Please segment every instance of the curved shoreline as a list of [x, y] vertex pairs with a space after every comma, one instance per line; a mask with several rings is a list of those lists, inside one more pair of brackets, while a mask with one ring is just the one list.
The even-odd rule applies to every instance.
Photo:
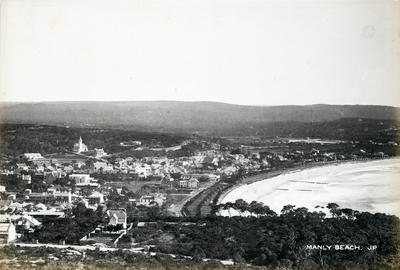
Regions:
[[245, 179], [245, 181], [234, 185], [219, 196], [217, 204], [221, 204], [227, 195], [233, 191], [243, 186], [266, 180], [282, 175], [290, 174], [318, 167], [337, 166], [347, 164], [353, 164], [370, 162], [375, 161], [386, 160], [399, 159], [400, 157], [396, 156], [394, 157], [374, 159], [349, 160], [334, 161], [326, 162], [319, 162], [311, 163], [303, 165], [299, 165], [291, 168], [276, 170], [250, 176]]

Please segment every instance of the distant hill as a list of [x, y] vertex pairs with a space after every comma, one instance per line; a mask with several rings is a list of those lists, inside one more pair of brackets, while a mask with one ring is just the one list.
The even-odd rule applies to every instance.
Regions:
[[170, 132], [189, 132], [222, 133], [251, 125], [261, 126], [273, 122], [320, 122], [331, 121], [346, 118], [361, 118], [395, 120], [400, 118], [400, 108], [385, 106], [359, 105], [318, 105], [296, 106], [247, 106], [213, 102], [189, 102], [167, 101], [136, 101], [134, 102], [54, 102], [32, 103], [0, 103], [0, 110], [2, 122], [15, 123], [33, 123], [59, 125], [80, 126], [120, 127], [147, 131]]

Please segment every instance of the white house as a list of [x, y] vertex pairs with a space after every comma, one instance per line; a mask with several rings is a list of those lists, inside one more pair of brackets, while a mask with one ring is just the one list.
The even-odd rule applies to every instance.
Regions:
[[138, 203], [137, 204], [139, 205], [150, 206], [155, 203], [159, 206], [162, 206], [164, 203], [166, 199], [166, 197], [162, 194], [157, 193], [153, 195], [145, 195], [140, 198]]
[[21, 170], [28, 171], [29, 169], [29, 167], [24, 163], [17, 163], [16, 166], [17, 166], [17, 170]]
[[188, 188], [190, 188], [194, 189], [198, 187], [199, 183], [199, 181], [195, 178], [190, 178], [192, 179], [188, 180]]
[[106, 212], [109, 217], [109, 221], [108, 225], [114, 226], [121, 225], [122, 227], [122, 228], [126, 229], [127, 225], [127, 217], [125, 209], [111, 209]]
[[96, 148], [94, 149], [95, 151], [95, 156], [96, 158], [100, 158], [107, 155], [107, 154], [101, 147], [100, 149]]
[[0, 223], [0, 244], [8, 244], [14, 242], [17, 238], [15, 227], [11, 221], [7, 221], [9, 222], [4, 222]]
[[71, 190], [62, 190], [64, 191], [53, 189], [55, 188], [48, 188], [47, 190], [48, 194], [51, 194], [57, 202], [72, 203], [72, 198], [77, 196], [75, 194], [74, 197], [72, 193], [71, 194]]
[[89, 203], [90, 205], [94, 205], [101, 204], [105, 202], [104, 197], [105, 196], [101, 193], [96, 191], [92, 193], [88, 198]]
[[0, 215], [0, 224], [5, 223], [9, 223], [11, 220], [11, 222], [14, 226], [14, 223], [16, 227], [21, 226], [25, 229], [32, 229], [37, 227], [41, 225], [41, 222], [31, 216], [27, 215]]
[[96, 162], [92, 165], [94, 165], [94, 170], [97, 172], [111, 172], [113, 171], [113, 167], [110, 165], [109, 165], [105, 162]]
[[75, 180], [75, 186], [80, 187], [89, 186], [93, 187], [97, 187], [98, 185], [98, 183], [96, 183], [96, 180], [88, 174], [71, 174], [70, 176], [69, 174], [69, 179], [74, 180]]
[[150, 195], [146, 195], [142, 196], [139, 200], [138, 205], [150, 206], [154, 201], [155, 203], [154, 198], [154, 196]]
[[41, 222], [38, 221], [38, 220], [31, 216], [27, 215], [24, 215], [16, 217], [16, 224], [17, 226], [21, 226], [25, 229], [28, 230], [32, 230], [37, 227], [41, 226]]
[[43, 156], [39, 153], [24, 153], [24, 157], [30, 161], [39, 159], [43, 159]]
[[180, 180], [179, 183], [179, 187], [183, 188], [187, 188], [188, 186], [188, 180]]
[[140, 178], [146, 178], [150, 175], [152, 171], [151, 166], [147, 164], [142, 164], [144, 165], [138, 166], [135, 168], [135, 172], [137, 173]]
[[51, 210], [43, 210], [31, 211], [29, 212], [25, 211], [21, 214], [31, 216], [40, 221], [41, 220], [44, 218], [50, 218], [48, 217], [57, 218], [65, 217], [63, 216], [65, 215], [63, 211], [58, 211], [54, 209], [49, 209]]
[[29, 185], [31, 181], [31, 175], [27, 174], [22, 174], [21, 176], [22, 180], [28, 182]]

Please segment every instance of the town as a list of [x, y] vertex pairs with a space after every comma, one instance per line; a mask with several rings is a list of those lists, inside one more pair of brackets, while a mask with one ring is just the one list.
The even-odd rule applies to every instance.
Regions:
[[[226, 191], [240, 183], [250, 183], [292, 168], [304, 168], [342, 162], [389, 158], [395, 156], [399, 151], [397, 132], [399, 127], [392, 125], [380, 130], [380, 140], [372, 140], [368, 134], [355, 140], [351, 138], [329, 139], [278, 137], [227, 137], [205, 136], [196, 134], [166, 135], [94, 128], [75, 128], [22, 124], [3, 125], [4, 139], [0, 174], [1, 178], [0, 187], [1, 204], [0, 221], [0, 235], [2, 244], [30, 247], [53, 244], [61, 247], [71, 245], [94, 248], [132, 248], [138, 251], [163, 250], [151, 243], [142, 233], [146, 232], [150, 235], [159, 229], [160, 222], [174, 226], [178, 220], [184, 226], [204, 226], [203, 221], [196, 224], [196, 220], [217, 215], [219, 197]], [[36, 152], [23, 150], [43, 150]], [[192, 255], [191, 251], [182, 253]]]

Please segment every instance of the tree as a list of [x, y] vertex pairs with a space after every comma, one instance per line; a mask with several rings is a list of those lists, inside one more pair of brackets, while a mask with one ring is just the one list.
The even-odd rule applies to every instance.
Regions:
[[255, 201], [252, 201], [249, 206], [249, 211], [252, 215], [253, 213], [257, 215], [257, 217], [258, 217], [263, 214], [264, 207], [263, 203]]
[[234, 203], [228, 202], [223, 205], [223, 209], [228, 211], [229, 216], [231, 217], [231, 213], [230, 209], [233, 208], [234, 205], [232, 204]]
[[334, 203], [329, 203], [327, 206], [328, 210], [329, 208], [333, 218], [341, 216], [342, 212], [340, 209], [338, 204]]
[[220, 216], [220, 212], [222, 208], [223, 210], [225, 206], [224, 204], [211, 204], [211, 213], [214, 215], [218, 213]]
[[295, 209], [295, 205], [286, 205], [282, 208], [281, 213], [283, 215], [287, 215], [291, 213], [293, 213], [294, 209]]
[[233, 208], [239, 212], [241, 216], [244, 212], [245, 212], [249, 210], [249, 204], [245, 201], [242, 199], [238, 199], [238, 201], [237, 199], [233, 205]]
[[276, 214], [273, 210], [271, 210], [269, 206], [264, 205], [261, 210], [261, 215], [265, 216], [274, 217], [272, 216], [277, 216], [277, 212]]
[[308, 209], [304, 207], [302, 207], [295, 209], [293, 212], [295, 217], [304, 218], [306, 218], [309, 214]]
[[352, 221], [355, 217], [355, 211], [349, 208], [345, 208], [341, 209], [342, 213], [346, 216], [347, 219], [352, 219]]

